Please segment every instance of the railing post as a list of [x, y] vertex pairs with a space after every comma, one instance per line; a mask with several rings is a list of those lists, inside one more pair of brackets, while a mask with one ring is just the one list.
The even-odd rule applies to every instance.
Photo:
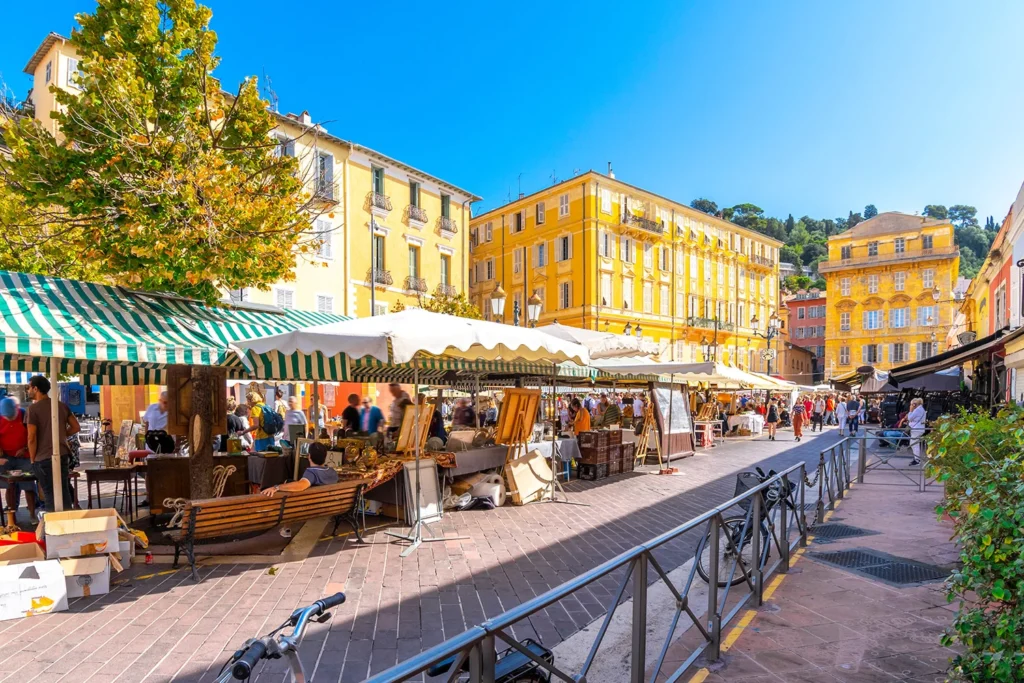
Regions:
[[817, 494], [816, 517], [816, 525], [824, 522], [824, 504], [823, 497], [826, 484], [825, 479], [825, 464], [824, 453], [819, 454], [819, 462], [817, 472]]
[[[789, 521], [787, 515], [787, 509], [790, 498], [788, 494], [779, 502], [780, 515], [781, 535], [782, 541], [780, 550], [781, 562], [779, 571], [784, 574], [789, 572], [790, 556], [789, 527]], [[790, 491], [788, 475], [782, 478], [783, 490]]]
[[644, 683], [646, 676], [646, 647], [647, 605], [648, 571], [648, 560], [646, 552], [636, 558], [633, 570], [633, 594], [631, 679], [631, 683]]
[[867, 441], [866, 434], [862, 434], [859, 438], [858, 451], [858, 473], [857, 484], [863, 484], [866, 471], [867, 455]]
[[837, 496], [840, 500], [844, 498], [845, 490], [844, 476], [842, 473], [842, 452], [840, 447], [839, 457], [837, 457], [835, 445], [830, 450], [832, 460], [835, 479], [836, 480]]
[[752, 528], [752, 565], [751, 570], [755, 586], [755, 593], [758, 606], [763, 605], [763, 589], [762, 585], [763, 573], [761, 566], [761, 551], [762, 543], [768, 539], [762, 539], [760, 519], [761, 521], [762, 498], [761, 491], [753, 495], [751, 524]]
[[469, 662], [470, 683], [483, 683], [483, 660], [481, 643], [473, 645], [468, 656]]
[[708, 631], [710, 638], [708, 649], [708, 659], [712, 661], [718, 660], [720, 656], [721, 636], [721, 621], [718, 604], [719, 557], [720, 549], [720, 516], [715, 514], [710, 521], [710, 525], [708, 542], [710, 546], [709, 565], [708, 605], [707, 609]]
[[496, 659], [495, 636], [488, 633], [481, 641], [479, 646], [481, 651], [481, 683], [495, 683], [496, 675]]
[[801, 463], [799, 487], [800, 488], [799, 499], [799, 508], [797, 513], [800, 517], [801, 522], [800, 529], [800, 547], [807, 547], [808, 543], [806, 507], [806, 462]]

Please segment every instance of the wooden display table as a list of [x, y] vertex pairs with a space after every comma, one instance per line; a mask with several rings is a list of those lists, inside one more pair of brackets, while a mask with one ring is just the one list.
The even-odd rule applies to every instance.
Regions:
[[[185, 457], [170, 455], [152, 455], [145, 460], [147, 466], [146, 479], [146, 488], [152, 514], [171, 514], [174, 510], [164, 508], [163, 501], [167, 498], [190, 498], [189, 460]], [[236, 470], [228, 479], [223, 496], [248, 495], [248, 454], [228, 455], [214, 455], [214, 465], [235, 466]]]

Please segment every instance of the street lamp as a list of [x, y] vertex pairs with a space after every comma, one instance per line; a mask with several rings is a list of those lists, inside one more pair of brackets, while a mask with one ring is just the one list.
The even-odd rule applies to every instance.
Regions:
[[543, 302], [536, 291], [535, 291], [528, 300], [527, 304], [529, 325], [532, 327], [536, 327], [540, 315]]
[[[767, 321], [766, 330], [763, 334], [755, 329], [753, 333], [757, 336], [766, 340], [768, 352], [766, 355], [767, 361], [767, 374], [771, 376], [771, 365], [774, 354], [772, 347], [772, 341], [780, 334], [782, 323], [781, 319], [774, 311]], [[759, 318], [755, 314], [751, 319], [751, 327], [756, 328], [759, 322]]]
[[506, 294], [499, 282], [490, 295], [491, 314], [497, 320], [503, 322], [503, 315], [506, 298]]
[[635, 336], [639, 341], [642, 337], [642, 329], [639, 323], [638, 323], [635, 329]]
[[623, 330], [623, 334], [629, 336], [632, 332], [632, 326], [630, 322], [627, 322]]
[[716, 362], [717, 358], [717, 349], [718, 347], [717, 338], [709, 342], [706, 337], [702, 337], [700, 344], [705, 362]]

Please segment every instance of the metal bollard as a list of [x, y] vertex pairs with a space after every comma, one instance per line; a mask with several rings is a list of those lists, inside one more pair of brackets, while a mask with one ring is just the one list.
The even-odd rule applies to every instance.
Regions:
[[709, 642], [708, 649], [708, 659], [712, 661], [718, 660], [720, 656], [721, 640], [721, 618], [718, 605], [718, 584], [720, 541], [720, 516], [716, 514], [710, 521], [710, 525], [708, 542], [711, 546], [711, 552], [709, 556], [709, 571], [708, 604], [707, 610]]
[[859, 438], [858, 450], [859, 448], [858, 461], [858, 473], [857, 484], [863, 484], [866, 471], [867, 457], [867, 439], [866, 435], [861, 435]]
[[755, 584], [755, 595], [759, 606], [763, 604], [763, 570], [761, 566], [761, 553], [762, 543], [768, 539], [762, 539], [761, 528], [762, 497], [760, 492], [753, 496], [751, 521], [752, 527], [752, 577]]
[[[780, 515], [781, 535], [782, 542], [780, 550], [781, 560], [779, 573], [788, 573], [790, 565], [789, 521], [787, 515], [787, 510], [790, 497], [788, 496], [780, 500]], [[789, 481], [787, 476], [781, 481], [783, 481], [788, 491], [789, 489]]]
[[[642, 554], [635, 561], [633, 573], [633, 597], [632, 632], [631, 683], [644, 683], [646, 675], [646, 646], [648, 567], [647, 554]], [[712, 574], [712, 581], [717, 584], [716, 575]]]
[[807, 547], [808, 543], [806, 505], [806, 463], [801, 463], [799, 486], [799, 505], [797, 513], [801, 521], [800, 526], [800, 547]]
[[817, 494], [816, 517], [815, 523], [819, 524], [824, 522], [824, 502], [823, 498], [825, 486], [825, 467], [824, 452], [819, 457], [819, 462], [817, 474], [817, 485], [818, 489]]

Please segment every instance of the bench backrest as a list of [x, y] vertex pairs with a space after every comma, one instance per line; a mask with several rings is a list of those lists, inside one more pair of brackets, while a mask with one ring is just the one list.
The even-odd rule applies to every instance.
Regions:
[[351, 512], [356, 504], [359, 490], [369, 481], [360, 479], [346, 481], [331, 485], [312, 487], [301, 492], [285, 493], [270, 497], [259, 494], [189, 501], [184, 513], [182, 528], [187, 534], [191, 528], [194, 538], [213, 538], [269, 530], [283, 523], [301, 521], [323, 516], [334, 516]]

